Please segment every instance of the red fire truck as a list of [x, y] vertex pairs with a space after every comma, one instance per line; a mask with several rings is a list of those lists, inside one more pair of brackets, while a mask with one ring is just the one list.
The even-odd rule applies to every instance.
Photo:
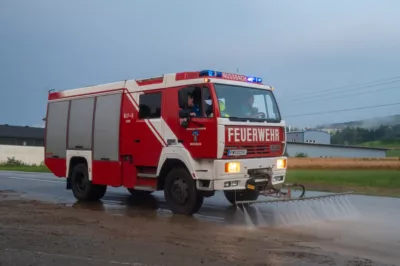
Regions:
[[237, 201], [257, 200], [260, 191], [266, 184], [275, 185], [284, 183], [286, 172], [286, 158], [284, 154], [286, 146], [286, 128], [271, 87], [263, 84], [261, 78], [209, 70], [177, 73], [139, 80], [130, 80], [70, 90], [49, 92], [46, 119], [45, 152], [45, 164], [57, 177], [66, 178], [66, 186], [79, 201], [99, 200], [105, 195], [107, 187], [125, 187], [131, 194], [150, 193], [161, 190], [170, 209], [175, 213], [190, 215], [199, 211], [205, 197], [213, 196], [216, 191], [223, 191], [227, 200], [233, 205]]

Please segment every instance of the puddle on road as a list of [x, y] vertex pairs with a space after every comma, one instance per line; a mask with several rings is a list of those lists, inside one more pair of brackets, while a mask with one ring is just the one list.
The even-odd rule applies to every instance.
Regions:
[[348, 196], [292, 202], [256, 204], [243, 208], [243, 206], [232, 206], [221, 197], [216, 197], [205, 202], [199, 212], [191, 217], [183, 217], [172, 213], [167, 206], [162, 194], [156, 193], [145, 195], [135, 196], [128, 194], [112, 192], [106, 194], [102, 200], [97, 202], [77, 202], [69, 192], [53, 194], [25, 194], [22, 198], [40, 200], [78, 209], [83, 209], [94, 211], [106, 212], [112, 215], [123, 216], [132, 218], [141, 217], [152, 219], [173, 217], [174, 222], [188, 223], [190, 219], [198, 221], [204, 221], [220, 223], [242, 227], [249, 229], [260, 227], [277, 227], [296, 225], [309, 224], [315, 221], [341, 219], [345, 218], [348, 219], [358, 214]]

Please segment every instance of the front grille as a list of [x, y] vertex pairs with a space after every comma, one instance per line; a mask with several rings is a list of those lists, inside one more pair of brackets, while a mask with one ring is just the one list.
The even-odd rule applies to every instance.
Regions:
[[223, 156], [228, 156], [228, 150], [243, 150], [243, 149], [247, 150], [247, 155], [245, 156], [240, 156], [242, 157], [246, 157], [251, 156], [249, 157], [258, 156], [266, 156], [270, 155], [271, 156], [275, 156], [278, 152], [278, 154], [281, 153], [282, 147], [282, 145], [276, 144], [272, 144], [270, 145], [246, 145], [240, 146], [242, 145], [234, 146], [227, 146], [225, 147]]

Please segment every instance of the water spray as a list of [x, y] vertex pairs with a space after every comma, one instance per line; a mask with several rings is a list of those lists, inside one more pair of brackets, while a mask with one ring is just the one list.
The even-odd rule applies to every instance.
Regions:
[[[290, 183], [282, 184], [280, 189], [272, 186], [271, 177], [267, 176], [267, 185], [261, 187], [250, 179], [246, 185], [247, 189], [257, 190], [260, 195], [265, 197], [265, 199], [249, 200], [235, 201], [239, 213], [244, 216], [244, 220], [248, 226], [284, 226], [311, 222], [321, 220], [331, 220], [351, 215], [356, 213], [354, 208], [348, 198], [353, 192], [334, 193], [322, 195], [310, 196], [305, 196], [306, 189], [304, 185], [296, 183]], [[294, 196], [292, 192], [296, 187], [300, 192], [299, 196]], [[287, 192], [283, 192], [282, 188], [287, 188]], [[250, 217], [252, 213], [254, 213], [254, 217]]]

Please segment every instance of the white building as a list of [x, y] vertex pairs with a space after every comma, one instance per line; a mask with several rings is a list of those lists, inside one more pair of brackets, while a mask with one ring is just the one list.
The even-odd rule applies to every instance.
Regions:
[[382, 158], [386, 157], [386, 153], [388, 149], [382, 148], [359, 147], [357, 146], [333, 145], [329, 144], [307, 143], [298, 143], [288, 142], [286, 152], [289, 157], [295, 157], [299, 154], [303, 154], [310, 158], [318, 158], [322, 157], [327, 158]]
[[307, 143], [328, 144], [332, 143], [331, 142], [331, 137], [330, 133], [324, 131], [314, 130], [308, 130], [304, 131], [297, 131], [287, 132], [287, 140], [288, 142]]

